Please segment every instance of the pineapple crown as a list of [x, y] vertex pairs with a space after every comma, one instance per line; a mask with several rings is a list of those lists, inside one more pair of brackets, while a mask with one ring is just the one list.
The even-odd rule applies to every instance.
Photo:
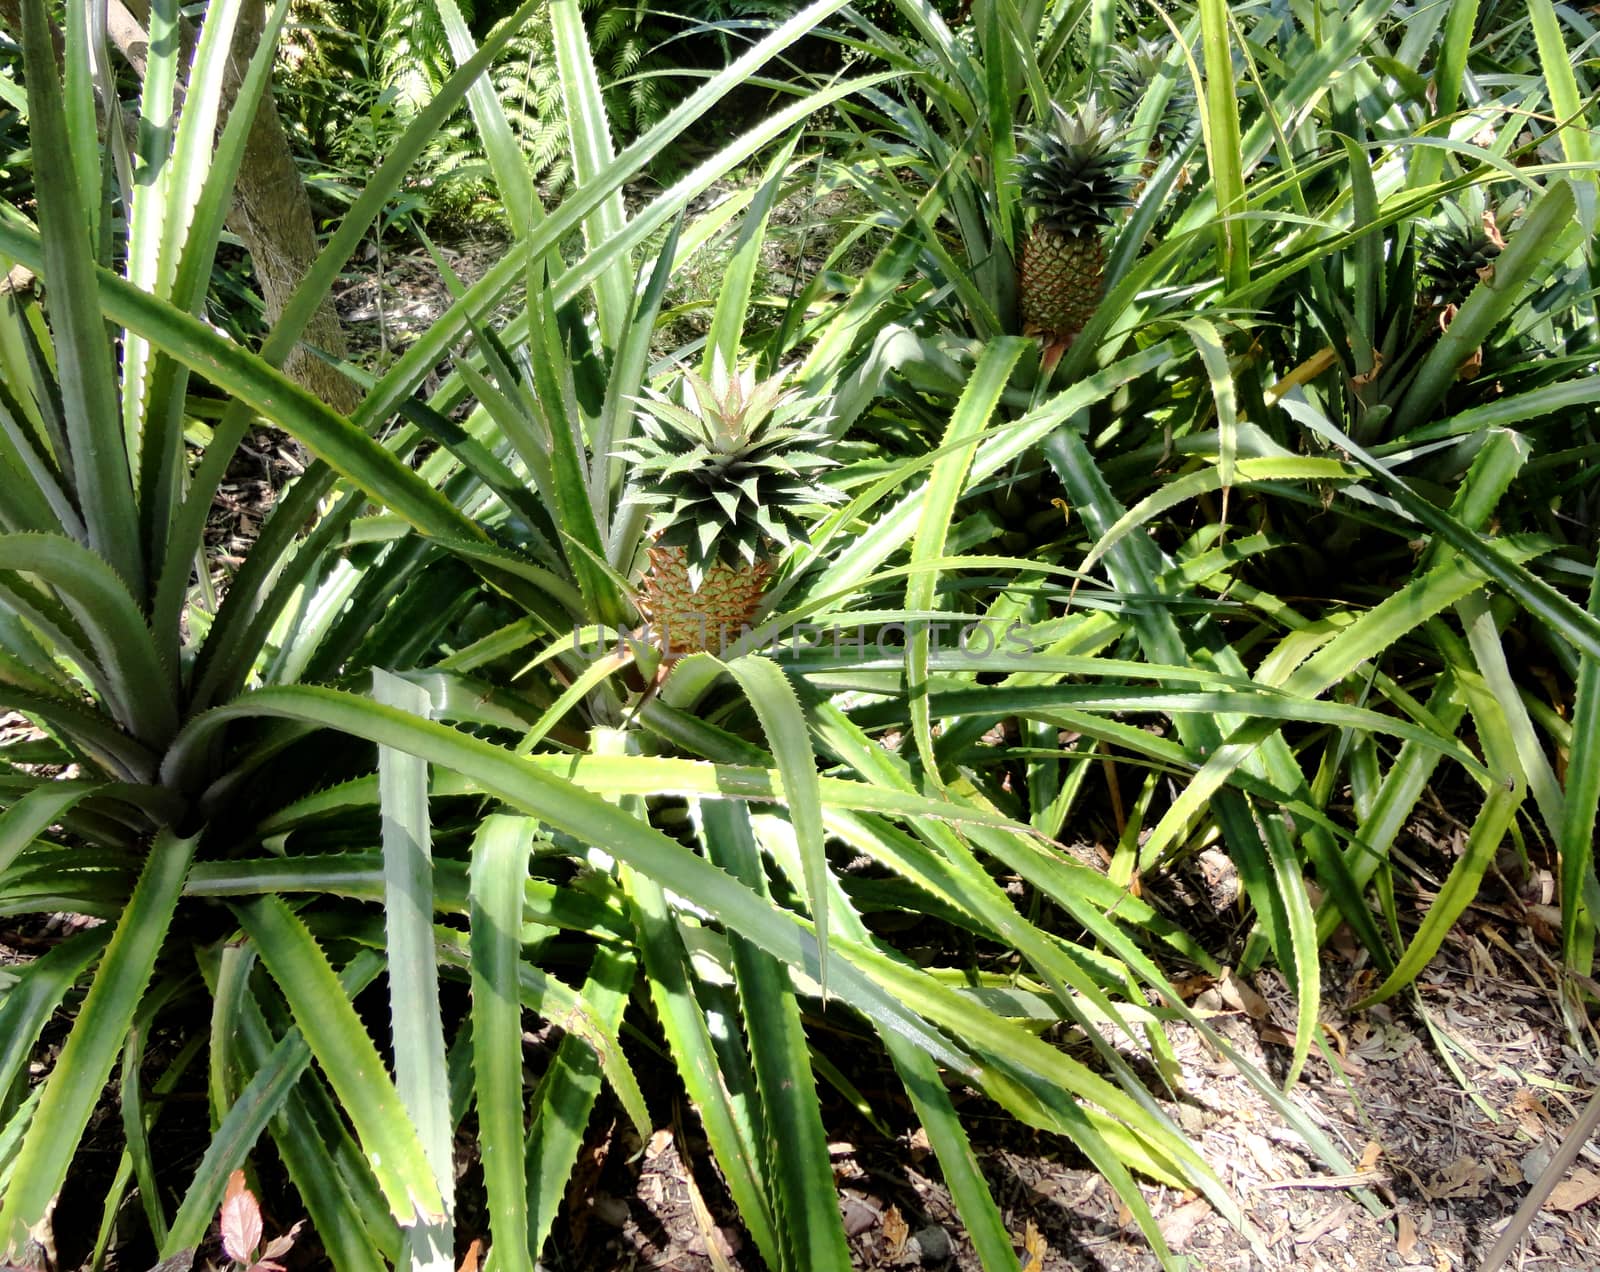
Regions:
[[[1115, 47], [1107, 81], [1108, 97], [1120, 113], [1129, 117], [1136, 111], [1150, 85], [1161, 76], [1173, 44], [1170, 37], [1151, 39], [1139, 37], [1133, 47]], [[1155, 124], [1154, 149], [1164, 153], [1179, 148], [1187, 142], [1197, 126], [1196, 98], [1193, 85], [1187, 74], [1180, 72], [1175, 79], [1160, 117]]]
[[1097, 234], [1113, 221], [1115, 212], [1131, 204], [1132, 182], [1119, 171], [1132, 157], [1117, 148], [1120, 133], [1114, 117], [1101, 109], [1093, 96], [1071, 113], [1052, 102], [1052, 117], [1047, 126], [1023, 131], [1025, 154], [1020, 173], [1022, 203], [1039, 213], [1039, 224], [1061, 233], [1076, 236]]
[[709, 380], [684, 369], [677, 398], [650, 389], [640, 402], [639, 432], [616, 451], [634, 466], [632, 500], [653, 509], [652, 528], [658, 545], [683, 548], [693, 589], [716, 562], [751, 565], [802, 538], [806, 511], [841, 501], [843, 496], [819, 480], [819, 474], [836, 463], [824, 453], [830, 441], [826, 421], [795, 388], [786, 388], [787, 370], [758, 381], [753, 367], [730, 371], [718, 355]]
[[1492, 211], [1486, 211], [1476, 225], [1459, 207], [1447, 207], [1445, 224], [1426, 227], [1422, 237], [1422, 260], [1423, 300], [1436, 309], [1464, 302], [1503, 249], [1504, 243]]

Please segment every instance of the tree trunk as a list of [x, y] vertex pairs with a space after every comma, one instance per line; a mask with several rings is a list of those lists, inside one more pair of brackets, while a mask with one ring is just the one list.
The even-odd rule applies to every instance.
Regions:
[[[318, 244], [309, 201], [280, 120], [270, 84], [263, 93], [245, 144], [228, 225], [246, 245], [260, 280], [268, 323], [276, 322], [284, 306], [317, 257]], [[308, 344], [336, 358], [347, 352], [344, 327], [330, 298], [325, 297], [284, 366], [285, 372], [340, 413], [349, 415], [361, 400], [356, 384], [308, 348]], [[265, 21], [264, 0], [251, 0], [242, 7], [232, 45], [224, 92], [224, 111], [231, 111], [249, 61], [260, 41]]]

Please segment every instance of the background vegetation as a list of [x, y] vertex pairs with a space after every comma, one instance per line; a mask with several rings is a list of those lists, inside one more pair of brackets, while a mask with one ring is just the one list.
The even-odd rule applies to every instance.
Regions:
[[[1600, 778], [1600, 588], [1596, 582], [1593, 23], [1571, 7], [1290, 0], [1285, 4], [701, 5], [677, 13], [532, 0], [518, 8], [210, 0], [194, 31], [171, 0], [142, 12], [145, 65], [107, 55], [89, 5], [7, 7], [3, 97], [0, 333], [0, 708], [0, 915], [91, 918], [0, 978], [0, 1242], [26, 1261], [42, 1220], [69, 1199], [88, 1249], [188, 1267], [241, 1168], [288, 1180], [330, 1267], [449, 1266], [480, 1236], [500, 1269], [531, 1268], [547, 1241], [603, 1087], [647, 1138], [655, 1121], [640, 1058], [669, 1055], [756, 1252], [772, 1268], [848, 1267], [817, 1081], [857, 1101], [850, 1056], [891, 1065], [985, 1269], [1021, 1265], [970, 1143], [964, 1092], [1081, 1152], [1170, 1264], [1136, 1176], [1191, 1188], [1241, 1224], [1237, 1203], [1172, 1118], [1169, 1021], [1218, 1037], [1171, 978], [1275, 964], [1297, 1013], [1282, 1075], [1249, 1074], [1336, 1175], [1353, 1168], [1291, 1098], [1321, 1031], [1319, 948], [1343, 925], [1370, 959], [1362, 1003], [1407, 995], [1499, 855], [1545, 865], [1559, 880], [1561, 989], [1581, 1046], [1592, 1006], [1595, 814]], [[806, 535], [775, 557], [755, 632], [672, 661], [635, 632], [654, 533], [625, 458], [642, 397], [724, 364], [781, 376], [826, 427], [833, 466]], [[1121, 112], [1112, 174], [1131, 197], [1108, 214], [1097, 307], [1079, 332], [1023, 331], [1019, 261], [1039, 218], [1019, 180], [1036, 129], [1093, 96]], [[504, 242], [481, 278], [456, 279], [444, 314], [382, 367], [344, 362], [326, 298], [374, 227], [452, 229], [493, 224]], [[226, 227], [251, 212], [259, 104], [271, 88], [319, 238], [257, 323], [215, 324], [279, 249], [257, 214], [247, 275]], [[206, 554], [215, 494], [257, 427], [291, 436], [308, 458], [234, 569]], [[1416, 905], [1404, 831], [1426, 797], [1459, 822], [1458, 852]], [[1168, 884], [1205, 850], [1226, 852], [1243, 887], [1237, 911], [1183, 908]], [[769, 648], [796, 624], [895, 631], [882, 647]], [[121, 1124], [120, 1161], [102, 1178], [76, 1153], [99, 1109]], [[1027, 633], [980, 659], [933, 637], [932, 623]], [[537, 1018], [565, 1031], [545, 1071], [524, 1075], [523, 1030]], [[169, 1170], [172, 1136], [205, 1142], [192, 1170]]]

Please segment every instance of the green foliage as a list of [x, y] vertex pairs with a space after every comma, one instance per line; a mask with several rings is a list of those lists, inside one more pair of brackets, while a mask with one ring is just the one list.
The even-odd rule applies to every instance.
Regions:
[[26, 95], [20, 84], [22, 60], [21, 48], [0, 31], [0, 196], [13, 205], [28, 203], [32, 199], [31, 149], [27, 126]]
[[[16, 1245], [50, 1205], [101, 1102], [117, 1103], [127, 1152], [104, 1205], [116, 1217], [129, 1187], [164, 1258], [198, 1247], [233, 1175], [268, 1136], [333, 1268], [446, 1264], [457, 1237], [487, 1235], [496, 1265], [533, 1267], [547, 1243], [603, 1093], [645, 1137], [662, 1118], [633, 1072], [639, 1038], [668, 1054], [759, 1258], [771, 1268], [848, 1267], [816, 1085], [843, 1049], [897, 1074], [985, 1268], [1019, 1266], [953, 1088], [1073, 1146], [1102, 1173], [1165, 1265], [1175, 1266], [1135, 1176], [1197, 1191], [1234, 1223], [1239, 1207], [1152, 1095], [1131, 1054], [1176, 1073], [1166, 1027], [1181, 1023], [1234, 1054], [1171, 986], [1170, 971], [1277, 963], [1295, 997], [1290, 1083], [1319, 1039], [1319, 946], [1343, 923], [1369, 951], [1368, 1002], [1408, 993], [1508, 842], [1561, 878], [1562, 951], [1577, 985], [1593, 974], [1600, 590], [1594, 587], [1595, 175], [1585, 164], [1589, 67], [1561, 58], [1572, 19], [1547, 3], [1491, 30], [1471, 6], [1199, 7], [1168, 34], [1119, 5], [814, 6], [752, 26], [722, 7], [698, 38], [736, 58], [671, 104], [634, 99], [656, 18], [536, 0], [515, 14], [369, 9], [303, 45], [286, 100], [306, 137], [350, 146], [336, 165], [374, 167], [282, 321], [252, 355], [201, 320], [248, 110], [216, 135], [215, 90], [237, 5], [213, 0], [174, 130], [175, 42], [153, 40], [132, 189], [98, 138], [87, 22], [68, 23], [66, 76], [55, 74], [42, 0], [25, 2], [28, 141], [71, 160], [35, 171], [38, 202], [0, 218], [0, 261], [38, 272], [44, 293], [0, 296], [0, 706], [32, 724], [0, 740], [0, 913], [99, 916], [0, 986], [0, 1229]], [[687, 363], [786, 375], [782, 423], [838, 461], [803, 535], [771, 506], [795, 492], [756, 483], [775, 552], [762, 610], [725, 650], [666, 662], [636, 632], [652, 501], [709, 543], [719, 520], [656, 445]], [[504, 250], [340, 417], [275, 370], [350, 254], [411, 182], [443, 182], [470, 131], [509, 228]], [[1116, 161], [1104, 300], [1069, 346], [1045, 350], [1019, 332], [1015, 258], [1026, 224], [1015, 139], [1114, 76], [1137, 146]], [[205, 557], [205, 519], [243, 437], [258, 420], [286, 431], [312, 455], [231, 577]], [[1222, 950], [1160, 908], [1165, 875], [1217, 844], [1239, 871], [1249, 930]], [[1413, 911], [1405, 829], [1442, 790], [1466, 833]], [[788, 82], [678, 182], [624, 201], [737, 94]], [[1099, 816], [1088, 776], [1108, 760], [1139, 787], [1093, 869], [1062, 849]], [[205, 1099], [211, 1139], [191, 1174], [162, 1178], [169, 1093]], [[803, 190], [847, 193], [857, 223], [772, 262]], [[1335, 1174], [1354, 1168], [1270, 1077], [1240, 1068]], [[668, 298], [698, 290], [706, 331], [660, 358]], [[564, 1034], [543, 1072], [524, 1084], [523, 1030], [536, 1017]], [[482, 1211], [463, 1205], [451, 1151], [470, 1140], [482, 1164]], [[827, 38], [848, 42], [847, 74], [797, 69]], [[37, 1084], [28, 1064], [53, 1019], [65, 1042]]]
[[[284, 74], [281, 109], [332, 194], [358, 185], [454, 69], [448, 36], [438, 7], [379, 0], [296, 0], [296, 24], [281, 53]], [[684, 67], [709, 75], [757, 33], [740, 29], [741, 38], [731, 45], [722, 31], [707, 31], [704, 24], [765, 18], [786, 6], [695, 4], [677, 18], [647, 8], [583, 0], [590, 46], [602, 79], [608, 118], [620, 137], [636, 136], [656, 124], [685, 93]], [[488, 76], [532, 178], [548, 197], [561, 193], [572, 179], [561, 78], [555, 57], [548, 3], [508, 37]], [[470, 121], [460, 114], [435, 132], [407, 184], [421, 194], [429, 216], [457, 222], [500, 221], [484, 148]], [[478, 39], [490, 38], [510, 15], [506, 4], [460, 5], [463, 16]]]

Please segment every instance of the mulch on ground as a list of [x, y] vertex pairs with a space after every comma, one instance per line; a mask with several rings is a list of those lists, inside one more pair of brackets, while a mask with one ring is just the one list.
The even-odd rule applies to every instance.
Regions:
[[[1549, 959], [1537, 936], [1480, 912], [1454, 935], [1420, 982], [1418, 1003], [1348, 1014], [1340, 1008], [1353, 983], [1370, 989], [1335, 953], [1327, 962], [1327, 1038], [1332, 1061], [1315, 1056], [1289, 1097], [1356, 1166], [1352, 1177], [1329, 1177], [1310, 1148], [1233, 1065], [1187, 1025], [1168, 1030], [1181, 1065], [1184, 1100], [1167, 1106], [1244, 1211], [1268, 1257], [1263, 1263], [1238, 1231], [1195, 1195], [1152, 1184], [1143, 1190], [1169, 1244], [1197, 1269], [1463, 1269], [1476, 1267], [1586, 1101], [1598, 1075], [1569, 1045], [1546, 978], [1529, 972]], [[755, 1269], [761, 1267], [720, 1194], [690, 1117], [641, 1146], [622, 1122], [598, 1116], [588, 1151], [602, 1166], [572, 1194], [549, 1267], [569, 1269]], [[979, 1157], [1028, 1272], [1134, 1272], [1159, 1266], [1114, 1194], [1067, 1145], [1054, 1145], [999, 1116], [968, 1121]], [[831, 1147], [843, 1214], [857, 1266], [866, 1269], [979, 1266], [920, 1132], [889, 1140], [859, 1125]], [[1551, 1198], [1525, 1239], [1515, 1268], [1600, 1268], [1600, 1150], [1591, 1147]], [[1233, 978], [1202, 992], [1193, 1004], [1245, 1059], [1264, 1072], [1281, 1071], [1290, 1053], [1277, 974], [1264, 973], [1253, 986]]]

